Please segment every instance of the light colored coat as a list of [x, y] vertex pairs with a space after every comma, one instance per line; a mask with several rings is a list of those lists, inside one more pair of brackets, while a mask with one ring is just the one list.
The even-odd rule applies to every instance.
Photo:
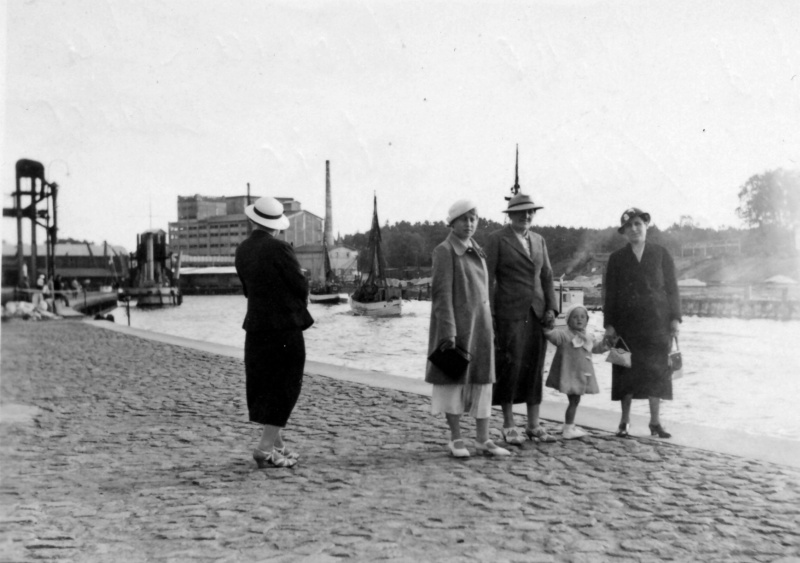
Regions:
[[427, 361], [425, 381], [437, 385], [458, 383], [467, 384], [490, 384], [495, 382], [495, 364], [491, 310], [489, 302], [487, 267], [482, 250], [473, 242], [474, 248], [467, 247], [460, 239], [451, 233], [446, 240], [433, 250], [432, 293], [432, 308], [430, 325], [428, 354], [432, 353], [443, 340], [454, 337], [457, 345], [471, 354], [472, 358], [465, 375], [457, 382], [442, 373], [436, 366]]
[[[557, 347], [545, 385], [568, 395], [599, 394], [599, 386], [596, 379], [592, 357], [592, 353], [600, 353], [608, 350], [601, 339], [595, 343], [592, 338], [587, 346], [575, 346], [573, 342], [576, 334], [566, 326], [546, 333], [546, 338]], [[586, 347], [591, 346], [591, 351]]]
[[486, 244], [486, 258], [490, 280], [490, 290], [492, 311], [498, 320], [519, 320], [527, 317], [530, 306], [538, 318], [542, 320], [545, 310], [559, 311], [558, 303], [554, 289], [552, 270], [544, 239], [539, 234], [528, 231], [526, 235], [531, 247], [531, 255], [528, 254], [511, 227], [507, 226], [490, 234]]

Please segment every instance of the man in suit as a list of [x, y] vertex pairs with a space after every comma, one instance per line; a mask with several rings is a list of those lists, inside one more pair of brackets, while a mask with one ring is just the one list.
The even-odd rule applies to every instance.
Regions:
[[264, 426], [258, 447], [252, 453], [259, 467], [293, 467], [299, 456], [284, 446], [281, 430], [285, 427], [300, 394], [305, 358], [304, 330], [314, 323], [307, 309], [308, 284], [290, 244], [276, 238], [274, 234], [289, 227], [289, 220], [283, 213], [283, 205], [273, 197], [263, 197], [245, 209], [245, 213], [254, 224], [253, 233], [237, 247], [235, 264], [247, 301], [247, 311], [243, 326], [246, 332], [245, 353], [246, 385], [249, 419]]
[[558, 309], [558, 303], [555, 295], [552, 271], [544, 239], [529, 230], [536, 211], [540, 209], [528, 195], [519, 193], [511, 198], [505, 211], [509, 215], [510, 224], [490, 234], [485, 249], [490, 282], [490, 300], [495, 326], [497, 380], [494, 387], [493, 404], [501, 405], [504, 418], [503, 437], [508, 444], [520, 445], [525, 441], [516, 427], [513, 416], [513, 404], [526, 403], [528, 416], [525, 434], [532, 440], [550, 442], [555, 441], [539, 423], [539, 406], [542, 400], [544, 359], [547, 346], [542, 327], [553, 328]]

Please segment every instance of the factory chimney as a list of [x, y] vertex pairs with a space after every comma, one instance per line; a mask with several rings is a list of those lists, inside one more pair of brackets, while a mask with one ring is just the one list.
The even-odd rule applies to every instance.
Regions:
[[324, 227], [324, 241], [329, 249], [334, 246], [333, 231], [332, 205], [330, 175], [330, 162], [326, 159], [326, 207]]

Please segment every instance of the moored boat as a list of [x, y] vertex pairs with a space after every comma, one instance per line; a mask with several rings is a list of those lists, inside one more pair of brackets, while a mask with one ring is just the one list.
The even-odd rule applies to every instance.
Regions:
[[355, 315], [382, 317], [400, 316], [402, 312], [402, 290], [398, 287], [390, 287], [385, 277], [385, 266], [381, 244], [381, 237], [377, 211], [377, 198], [375, 195], [372, 225], [369, 240], [369, 252], [368, 275], [356, 289], [349, 299], [351, 309]]
[[560, 281], [556, 281], [556, 290], [558, 295], [559, 305], [559, 310], [555, 322], [557, 326], [566, 326], [566, 312], [572, 307], [576, 305], [584, 305], [584, 292], [582, 288], [568, 287], [568, 282]]
[[310, 303], [325, 304], [337, 304], [347, 299], [347, 296], [341, 295], [339, 286], [336, 282], [331, 265], [327, 242], [323, 238], [323, 257], [324, 283], [314, 285], [310, 288], [308, 299]]
[[179, 256], [175, 275], [167, 264], [171, 259], [166, 241], [166, 233], [162, 230], [156, 229], [147, 231], [137, 236], [137, 251], [131, 254], [131, 273], [129, 286], [122, 289], [120, 293], [123, 299], [135, 299], [138, 308], [158, 308], [168, 306], [179, 306], [182, 302], [182, 295], [177, 282], [180, 268], [180, 258]]

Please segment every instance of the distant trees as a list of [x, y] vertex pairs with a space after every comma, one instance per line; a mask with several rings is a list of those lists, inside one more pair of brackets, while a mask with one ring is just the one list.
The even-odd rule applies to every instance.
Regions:
[[787, 251], [791, 253], [796, 252], [794, 241], [796, 231], [800, 226], [800, 170], [790, 170], [779, 169], [752, 176], [740, 189], [739, 194], [740, 205], [736, 210], [738, 215], [748, 226], [757, 228], [757, 246], [768, 254]]
[[800, 171], [796, 170], [788, 171], [783, 169], [779, 169], [752, 176], [741, 188], [738, 195], [740, 203], [736, 210], [738, 215], [745, 223], [751, 227], [775, 226], [785, 228], [790, 228], [800, 225]]

